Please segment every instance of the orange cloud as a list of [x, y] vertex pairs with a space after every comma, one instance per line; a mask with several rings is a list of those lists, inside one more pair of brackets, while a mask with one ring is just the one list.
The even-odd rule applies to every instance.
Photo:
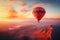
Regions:
[[11, 8], [10, 10], [9, 8], [9, 16], [10, 14], [9, 18], [16, 18], [17, 16], [17, 12], [13, 9], [15, 8]]
[[18, 1], [18, 4], [22, 6], [26, 6], [26, 3], [22, 2], [23, 1]]
[[15, 0], [6, 0], [9, 2], [13, 2], [17, 0]]
[[35, 3], [34, 6], [50, 6], [51, 4], [50, 3], [46, 4], [48, 3]]

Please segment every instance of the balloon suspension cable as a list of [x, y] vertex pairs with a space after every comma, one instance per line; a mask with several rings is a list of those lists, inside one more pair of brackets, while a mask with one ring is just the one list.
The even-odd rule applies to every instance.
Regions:
[[41, 23], [39, 21], [41, 20], [39, 19], [38, 18], [38, 23]]
[[37, 23], [36, 27], [37, 26], [36, 30], [37, 29], [40, 27], [40, 21], [38, 19]]
[[38, 23], [40, 23], [39, 20]]

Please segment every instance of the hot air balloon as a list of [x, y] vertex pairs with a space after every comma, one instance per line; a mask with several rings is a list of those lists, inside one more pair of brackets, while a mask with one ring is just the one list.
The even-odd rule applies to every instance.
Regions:
[[37, 20], [39, 23], [39, 20], [41, 20], [43, 16], [44, 16], [46, 12], [44, 8], [42, 7], [36, 7], [32, 10], [34, 11], [32, 12], [34, 16]]

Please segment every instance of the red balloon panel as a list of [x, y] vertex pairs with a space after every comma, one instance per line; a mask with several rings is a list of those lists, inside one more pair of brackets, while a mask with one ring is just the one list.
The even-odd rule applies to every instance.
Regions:
[[45, 15], [46, 12], [44, 8], [41, 7], [37, 7], [33, 9], [33, 14], [38, 21], [42, 19], [41, 18]]

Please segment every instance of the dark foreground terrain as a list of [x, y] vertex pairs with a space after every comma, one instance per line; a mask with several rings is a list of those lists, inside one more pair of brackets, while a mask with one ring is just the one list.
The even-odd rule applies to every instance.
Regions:
[[[0, 32], [0, 40], [60, 40], [60, 31], [59, 30], [60, 30], [60, 26], [54, 26], [53, 24], [52, 26], [44, 27], [44, 28], [36, 28], [36, 27], [34, 27], [34, 25], [28, 25], [28, 26], [24, 26], [17, 29], [16, 30], [11, 30], [7, 32]], [[51, 33], [49, 37], [47, 37], [47, 35], [49, 35], [49, 34], [46, 33], [49, 31], [47, 28], [49, 28], [50, 27], [50, 29], [52, 29], [50, 32], [52, 32], [52, 34]], [[47, 37], [48, 39], [45, 39], [45, 37]], [[44, 32], [45, 31], [45, 34], [43, 34]], [[44, 35], [47, 34], [46, 36]], [[43, 36], [45, 36], [44, 38]], [[41, 33], [43, 33], [41, 34]], [[50, 37], [51, 36], [51, 38]], [[44, 30], [45, 29], [45, 30]], [[46, 29], [47, 29], [47, 30]], [[41, 31], [41, 32], [40, 32]], [[40, 33], [40, 34], [39, 33]], [[38, 36], [39, 35], [39, 36]], [[42, 35], [42, 36], [41, 35]], [[41, 37], [40, 36], [41, 36]]]

